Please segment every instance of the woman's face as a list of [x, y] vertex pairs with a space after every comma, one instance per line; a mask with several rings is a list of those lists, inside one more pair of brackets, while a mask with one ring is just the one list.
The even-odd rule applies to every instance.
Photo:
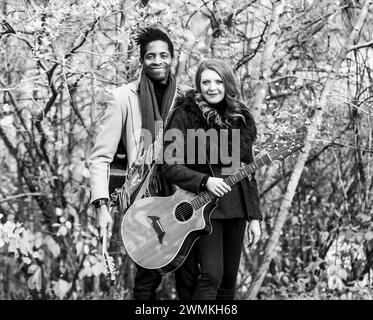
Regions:
[[216, 104], [220, 102], [224, 99], [225, 95], [225, 89], [223, 81], [217, 72], [212, 70], [208, 69], [202, 72], [200, 81], [201, 93], [205, 100], [210, 104]]

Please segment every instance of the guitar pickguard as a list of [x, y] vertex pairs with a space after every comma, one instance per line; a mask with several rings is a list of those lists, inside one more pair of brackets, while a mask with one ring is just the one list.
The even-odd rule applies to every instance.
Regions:
[[[123, 241], [126, 251], [137, 264], [145, 268], [152, 269], [162, 269], [166, 270], [168, 265], [173, 261], [184, 261], [187, 251], [181, 250], [184, 242], [190, 235], [198, 233], [206, 233], [205, 228], [209, 229], [205, 221], [202, 207], [198, 210], [193, 210], [189, 203], [196, 195], [185, 191], [179, 188], [171, 197], [154, 197], [144, 198], [137, 201], [128, 209], [122, 220], [121, 231]], [[178, 263], [172, 263], [171, 268], [176, 268]], [[177, 254], [181, 251], [180, 258]]]
[[150, 218], [152, 222], [152, 227], [153, 227], [157, 235], [158, 239], [161, 244], [163, 244], [163, 238], [165, 234], [165, 232], [161, 224], [160, 219], [159, 217], [155, 216], [148, 216], [149, 220]]

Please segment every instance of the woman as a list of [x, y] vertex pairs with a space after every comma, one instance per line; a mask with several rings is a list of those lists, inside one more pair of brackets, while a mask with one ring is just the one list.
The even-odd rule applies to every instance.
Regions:
[[[173, 153], [173, 165], [165, 157], [165, 164], [161, 167], [167, 180], [187, 191], [198, 194], [203, 191], [208, 190], [219, 199], [215, 210], [211, 213], [212, 233], [197, 240], [193, 248], [200, 264], [200, 274], [197, 280], [192, 299], [200, 300], [205, 299], [217, 299], [234, 300], [235, 287], [246, 226], [246, 221], [249, 221], [248, 230], [249, 239], [252, 245], [259, 241], [260, 231], [259, 221], [262, 217], [259, 208], [259, 202], [257, 186], [254, 177], [244, 179], [231, 187], [223, 181], [226, 176], [225, 170], [233, 165], [226, 160], [232, 160], [234, 145], [240, 143], [239, 156], [241, 161], [247, 164], [253, 160], [252, 145], [256, 137], [256, 129], [254, 121], [246, 106], [239, 99], [239, 92], [233, 71], [230, 66], [221, 60], [209, 59], [202, 62], [197, 71], [195, 79], [196, 91], [189, 92], [182, 98], [178, 99], [176, 108], [166, 129], [178, 129], [183, 133], [185, 154], [179, 158]], [[192, 157], [186, 154], [191, 144], [188, 140], [188, 129], [202, 129], [204, 133], [216, 130], [218, 140], [211, 138], [204, 144], [200, 142], [204, 139], [195, 138], [192, 144], [196, 145], [196, 156]], [[239, 129], [239, 138], [234, 142], [233, 129]], [[165, 142], [165, 150], [170, 146], [171, 142]], [[208, 159], [202, 163], [197, 162], [205, 157]], [[228, 140], [223, 138], [222, 132], [227, 134]], [[228, 154], [224, 155], [223, 148], [228, 149]], [[215, 154], [216, 146], [218, 146], [218, 158]], [[228, 141], [228, 145], [223, 145], [223, 141]]]

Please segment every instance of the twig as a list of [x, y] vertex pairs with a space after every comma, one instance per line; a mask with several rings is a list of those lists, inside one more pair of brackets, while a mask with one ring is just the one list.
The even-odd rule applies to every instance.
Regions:
[[69, 299], [75, 288], [75, 284], [78, 278], [80, 270], [81, 271], [83, 267], [83, 266], [86, 256], [86, 254], [84, 254], [82, 258], [82, 260], [79, 266], [74, 275], [70, 289], [64, 298], [65, 299]]
[[36, 192], [34, 193], [26, 193], [20, 194], [13, 196], [0, 200], [0, 203], [8, 202], [13, 200], [16, 199], [24, 197], [49, 197], [49, 195], [44, 193]]
[[373, 47], [373, 40], [371, 41], [370, 41], [362, 43], [352, 46], [351, 45], [348, 49], [349, 51], [356, 50], [362, 48], [369, 47]]

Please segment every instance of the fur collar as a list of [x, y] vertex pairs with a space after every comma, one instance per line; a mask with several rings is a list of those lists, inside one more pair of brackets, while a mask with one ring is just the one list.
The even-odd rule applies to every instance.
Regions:
[[[189, 115], [189, 123], [191, 127], [198, 128], [202, 128], [206, 130], [213, 128], [220, 129], [220, 127], [216, 125], [209, 125], [206, 120], [203, 116], [202, 112], [197, 104], [194, 99], [195, 95], [195, 90], [190, 90], [176, 100], [176, 107], [180, 107], [184, 108]], [[255, 140], [256, 136], [256, 128], [254, 120], [251, 114], [248, 111], [245, 115], [246, 124], [240, 119], [236, 121], [232, 124], [232, 129], [240, 129], [241, 139], [241, 150], [247, 152], [247, 148], [252, 145]]]

